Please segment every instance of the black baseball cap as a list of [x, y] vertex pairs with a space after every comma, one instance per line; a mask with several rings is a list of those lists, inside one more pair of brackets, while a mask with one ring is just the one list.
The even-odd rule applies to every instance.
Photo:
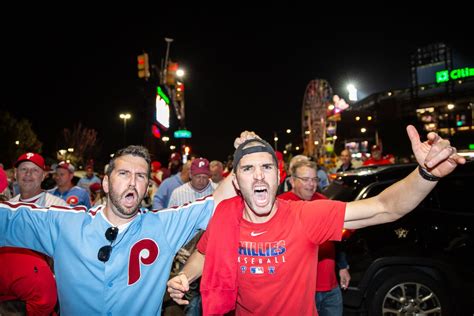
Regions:
[[[277, 166], [278, 165], [278, 161], [274, 150], [270, 144], [264, 140], [257, 138], [248, 139], [238, 146], [234, 153], [233, 160], [233, 169], [235, 170], [242, 157], [248, 154], [260, 152], [266, 152], [272, 155], [272, 156]], [[249, 147], [245, 148], [249, 143], [256, 143]]]

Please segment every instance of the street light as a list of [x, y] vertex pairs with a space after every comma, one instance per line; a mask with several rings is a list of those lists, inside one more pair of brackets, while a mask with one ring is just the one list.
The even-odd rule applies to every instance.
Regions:
[[184, 70], [180, 68], [180, 70], [179, 68], [176, 72], [176, 76], [180, 78], [182, 78], [185, 74]]
[[163, 70], [162, 83], [165, 83], [166, 81], [168, 64], [169, 52], [169, 48], [172, 41], [173, 43], [174, 39], [164, 37], [166, 38], [164, 38], [167, 44], [165, 57], [164, 64], [162, 68]]
[[123, 119], [124, 123], [124, 145], [126, 145], [126, 124], [127, 120], [131, 118], [131, 114], [129, 113], [122, 113], [118, 116], [122, 119]]
[[357, 93], [357, 89], [354, 84], [351, 83], [346, 86], [348, 87], [346, 87], [349, 93], [349, 100], [352, 101], [357, 101], [358, 99]]

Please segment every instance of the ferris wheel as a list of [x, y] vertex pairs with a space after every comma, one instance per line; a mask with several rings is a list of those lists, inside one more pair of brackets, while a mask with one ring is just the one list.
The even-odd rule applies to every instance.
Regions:
[[304, 155], [311, 157], [313, 157], [317, 162], [319, 158], [324, 157], [325, 151], [327, 120], [327, 109], [333, 95], [333, 91], [327, 80], [321, 79], [316, 79], [309, 82], [304, 95], [302, 109], [302, 135], [304, 151]]

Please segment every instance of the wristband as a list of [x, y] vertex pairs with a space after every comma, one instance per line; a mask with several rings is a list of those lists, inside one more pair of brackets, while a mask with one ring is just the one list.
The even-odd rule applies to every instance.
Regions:
[[418, 168], [420, 176], [426, 180], [431, 181], [438, 181], [442, 178], [435, 176], [429, 172], [424, 168], [420, 166]]

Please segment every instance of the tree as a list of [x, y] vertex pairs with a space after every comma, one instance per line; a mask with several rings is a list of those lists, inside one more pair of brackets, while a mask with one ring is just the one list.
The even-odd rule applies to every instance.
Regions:
[[2, 148], [0, 151], [0, 161], [4, 164], [6, 169], [13, 165], [17, 158], [22, 154], [26, 152], [32, 152], [41, 153], [42, 146], [42, 142], [39, 141], [37, 135], [33, 130], [30, 121], [26, 119], [17, 119], [8, 112], [0, 111], [0, 138], [2, 141]]
[[97, 139], [97, 131], [86, 127], [82, 127], [82, 123], [78, 123], [72, 130], [65, 128], [62, 133], [63, 139], [63, 144], [66, 149], [73, 148], [73, 152], [67, 152], [67, 154], [62, 155], [58, 155], [58, 159], [64, 160], [69, 159], [73, 164], [77, 165], [86, 164], [88, 160], [94, 157], [97, 152], [98, 148], [96, 145]]

